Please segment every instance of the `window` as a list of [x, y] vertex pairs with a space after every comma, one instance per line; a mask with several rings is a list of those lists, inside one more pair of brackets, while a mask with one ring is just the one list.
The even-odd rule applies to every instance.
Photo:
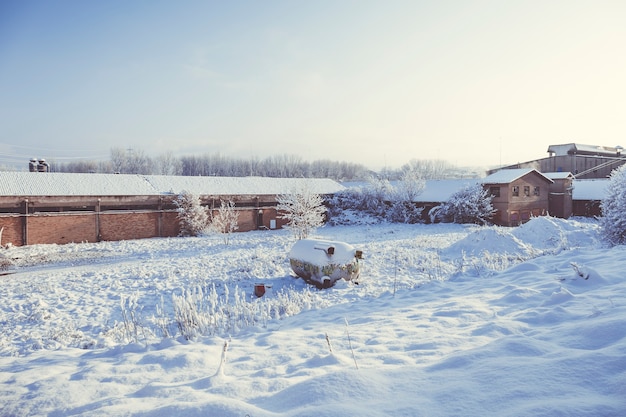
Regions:
[[535, 196], [539, 196], [540, 194], [540, 188], [539, 186], [535, 186], [534, 189], [534, 194]]
[[519, 186], [513, 186], [512, 189], [512, 195], [515, 196], [519, 196]]
[[530, 186], [524, 186], [524, 195], [528, 197], [529, 195], [530, 197]]
[[500, 197], [500, 187], [497, 187], [493, 186], [489, 188], [490, 195], [494, 197]]

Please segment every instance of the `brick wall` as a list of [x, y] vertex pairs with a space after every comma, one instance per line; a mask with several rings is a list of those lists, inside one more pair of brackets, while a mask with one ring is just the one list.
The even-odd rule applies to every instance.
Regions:
[[257, 222], [255, 210], [238, 211], [239, 214], [238, 219], [238, 231], [243, 232], [247, 231], [256, 230], [257, 228], [256, 222]]
[[3, 228], [1, 244], [4, 245], [10, 243], [15, 246], [20, 246], [23, 244], [22, 239], [22, 217], [18, 215], [4, 215], [0, 217], [0, 228]]
[[[95, 242], [99, 240], [110, 241], [158, 237], [171, 237], [178, 236], [180, 229], [176, 211], [105, 211], [100, 213], [92, 212], [36, 213], [27, 216], [27, 244], [64, 244], [74, 242]], [[4, 227], [2, 238], [2, 244], [10, 243], [16, 246], [22, 245], [24, 215], [0, 215], [0, 227]], [[257, 229], [258, 215], [258, 209], [244, 209], [238, 211], [239, 232], [243, 232]], [[276, 228], [281, 228], [285, 223], [283, 219], [278, 219], [274, 208], [263, 208], [262, 222], [264, 227], [270, 228], [270, 220], [276, 220]], [[98, 237], [98, 225], [100, 234]]]
[[162, 213], [161, 228], [161, 237], [171, 237], [178, 236], [180, 232], [180, 227], [177, 216], [176, 212], [169, 211]]
[[49, 243], [64, 244], [74, 242], [97, 242], [95, 217], [93, 213], [86, 213], [82, 214], [74, 213], [64, 213], [62, 214], [29, 215], [27, 219], [28, 229], [28, 244], [40, 244]]
[[149, 238], [158, 236], [158, 213], [152, 212], [109, 212], [100, 214], [100, 227], [101, 239], [107, 241]]

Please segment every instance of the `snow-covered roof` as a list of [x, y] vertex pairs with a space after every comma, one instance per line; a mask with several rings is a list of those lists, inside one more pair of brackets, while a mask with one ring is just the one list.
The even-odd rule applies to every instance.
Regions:
[[308, 178], [283, 178], [261, 177], [202, 177], [180, 176], [144, 176], [147, 182], [162, 193], [171, 193], [178, 194], [185, 191], [200, 195], [276, 195], [294, 192], [305, 188], [316, 194], [333, 194], [346, 188], [332, 179]]
[[446, 180], [426, 180], [423, 192], [415, 198], [415, 202], [441, 202], [448, 201], [453, 194], [469, 186], [471, 186], [482, 181], [479, 179], [450, 179]]
[[561, 179], [574, 178], [574, 175], [570, 172], [546, 172], [548, 173], [543, 173], [545, 176], [553, 180]]
[[615, 147], [602, 146], [594, 145], [589, 145], [573, 143], [567, 143], [569, 144], [550, 145], [547, 152], [552, 153], [557, 156], [564, 156], [570, 154], [580, 153], [585, 154], [598, 155], [615, 156], [621, 148]]
[[534, 172], [539, 175], [545, 178], [549, 182], [553, 182], [550, 178], [536, 170], [531, 168], [520, 168], [518, 169], [503, 169], [492, 174], [484, 178], [482, 181], [483, 184], [503, 184], [510, 183], [532, 172]]
[[607, 188], [609, 183], [609, 179], [583, 179], [581, 180], [577, 179], [573, 181], [573, 189], [572, 196], [573, 200], [593, 200], [598, 201], [605, 198], [607, 194]]
[[199, 195], [274, 195], [290, 193], [305, 187], [315, 194], [331, 194], [345, 189], [342, 185], [330, 179], [249, 177], [199, 177], [111, 174], [53, 173], [25, 172], [0, 172], [0, 196], [110, 196], [147, 195], [179, 194], [184, 191]]

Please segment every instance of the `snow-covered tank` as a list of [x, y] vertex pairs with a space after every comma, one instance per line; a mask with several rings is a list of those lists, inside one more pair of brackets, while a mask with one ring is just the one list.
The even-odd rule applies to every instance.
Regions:
[[338, 279], [353, 280], [358, 279], [360, 272], [360, 266], [359, 262], [362, 258], [362, 251], [346, 243], [342, 242], [313, 239], [303, 239], [296, 242], [289, 253], [290, 264], [292, 269], [298, 276], [320, 288], [330, 288]]

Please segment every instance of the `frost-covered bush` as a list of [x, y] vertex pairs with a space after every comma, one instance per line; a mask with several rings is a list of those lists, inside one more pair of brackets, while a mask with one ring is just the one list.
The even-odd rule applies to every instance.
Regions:
[[425, 187], [425, 181], [418, 171], [408, 170], [403, 172], [400, 180], [394, 188], [394, 196], [393, 200], [395, 201], [414, 202], [417, 197], [422, 193]]
[[239, 213], [235, 210], [235, 206], [234, 202], [229, 200], [228, 202], [221, 200], [220, 206], [212, 216], [208, 230], [211, 232], [222, 234], [225, 245], [230, 243], [230, 235], [238, 229], [238, 223]]
[[481, 184], [474, 184], [463, 189], [453, 194], [447, 202], [435, 207], [428, 212], [432, 222], [450, 222], [463, 224], [468, 223], [481, 224], [485, 224], [489, 223], [495, 211], [492, 205], [492, 196], [483, 188]]
[[4, 271], [9, 269], [12, 265], [13, 267], [13, 261], [2, 253], [0, 253], [0, 271]]
[[172, 294], [172, 304], [173, 312], [167, 312], [164, 306], [160, 306], [160, 313], [152, 318], [156, 328], [153, 334], [161, 333], [164, 338], [180, 335], [187, 340], [194, 340], [201, 336], [218, 335], [224, 336], [235, 333], [247, 327], [256, 326], [265, 327], [270, 320], [276, 320], [295, 315], [305, 310], [321, 308], [329, 303], [318, 294], [307, 288], [303, 292], [292, 288], [283, 288], [271, 297], [266, 296], [259, 298], [255, 296], [248, 297], [245, 292], [236, 286], [233, 291], [227, 286], [223, 286], [223, 292], [219, 294], [214, 283], [209, 286], [195, 286], [183, 289], [180, 294]]
[[394, 187], [387, 179], [371, 178], [363, 187], [353, 188], [337, 193], [328, 201], [330, 222], [334, 225], [346, 223], [344, 212], [357, 211], [365, 215], [371, 216], [381, 220], [399, 223], [417, 223], [422, 221], [421, 216], [424, 207], [415, 206], [414, 199], [423, 191], [424, 182], [419, 175], [409, 172], [403, 175], [402, 180], [398, 181]]
[[209, 217], [205, 208], [201, 206], [200, 198], [196, 195], [187, 191], [183, 191], [174, 202], [177, 208], [177, 215], [180, 226], [180, 236], [197, 236], [203, 233], [209, 225]]
[[387, 213], [387, 219], [392, 222], [397, 223], [407, 223], [412, 224], [422, 222], [422, 215], [423, 207], [419, 207], [415, 204], [415, 200], [423, 191], [425, 187], [425, 182], [421, 175], [415, 171], [405, 171], [396, 186], [394, 187], [391, 200], [391, 206]]
[[397, 223], [415, 224], [422, 222], [422, 212], [425, 208], [416, 206], [414, 203], [407, 201], [394, 201], [387, 213], [387, 218], [390, 222]]
[[324, 224], [325, 218], [326, 208], [323, 204], [323, 198], [319, 195], [312, 192], [308, 187], [305, 186], [300, 189], [289, 194], [284, 194], [277, 197], [278, 202], [277, 209], [280, 214], [279, 217], [287, 221], [286, 227], [292, 231], [296, 239], [303, 239], [307, 237], [316, 229]]
[[606, 197], [601, 202], [601, 208], [602, 214], [599, 219], [603, 232], [604, 238], [612, 245], [617, 245], [626, 243], [626, 164], [611, 173]]

